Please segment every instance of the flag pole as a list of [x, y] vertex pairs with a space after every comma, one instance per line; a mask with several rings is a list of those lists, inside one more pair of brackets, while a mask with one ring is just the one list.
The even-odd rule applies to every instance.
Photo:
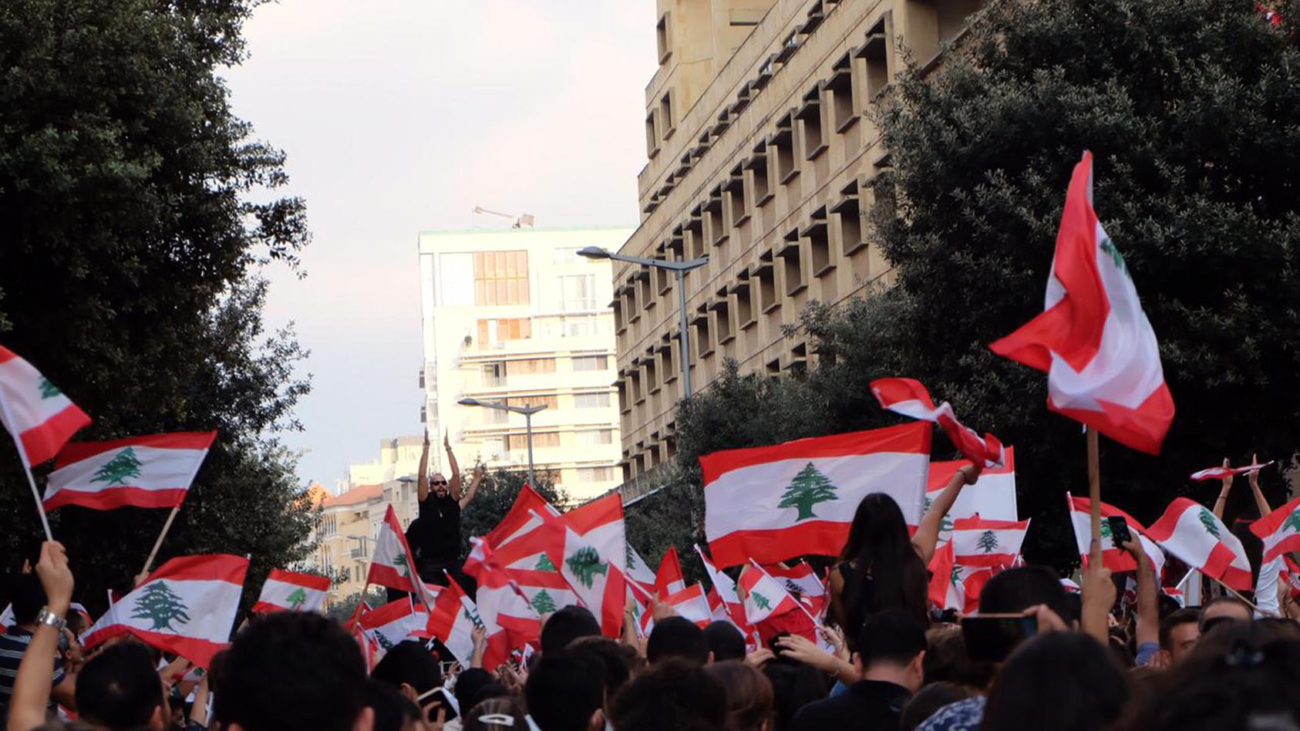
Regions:
[[[14, 434], [15, 445], [19, 454], [29, 486], [34, 497], [46, 539], [50, 542], [54, 541], [48, 518], [43, 505], [43, 501], [34, 479], [29, 462], [26, 450], [22, 444], [20, 435]], [[3, 412], [5, 423], [10, 424], [15, 423], [11, 417], [6, 399], [0, 396], [0, 408]]]
[[1231, 594], [1236, 598], [1247, 605], [1255, 611], [1268, 616], [1277, 616], [1272, 613], [1262, 609], [1255, 603], [1248, 599], [1236, 590], [1214, 577], [1205, 575]]
[[1090, 504], [1091, 540], [1099, 544], [1101, 532], [1100, 495], [1099, 442], [1098, 432], [1093, 427], [1086, 427]]
[[165, 538], [168, 533], [179, 510], [180, 506], [176, 505], [171, 511], [148, 557], [141, 573], [147, 575], [156, 557]]

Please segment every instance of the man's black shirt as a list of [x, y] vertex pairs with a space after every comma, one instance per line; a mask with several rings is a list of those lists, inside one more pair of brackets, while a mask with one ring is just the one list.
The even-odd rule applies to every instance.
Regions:
[[450, 496], [440, 497], [430, 492], [428, 498], [419, 503], [419, 517], [408, 533], [408, 540], [412, 541], [411, 550], [417, 554], [416, 559], [418, 564], [447, 566], [456, 563], [459, 557], [461, 541], [460, 532], [460, 506], [458, 500]]
[[799, 710], [792, 720], [789, 731], [817, 731], [824, 729], [875, 731], [897, 731], [903, 708], [910, 696], [908, 689], [890, 682], [864, 680], [855, 683], [840, 695], [810, 704]]

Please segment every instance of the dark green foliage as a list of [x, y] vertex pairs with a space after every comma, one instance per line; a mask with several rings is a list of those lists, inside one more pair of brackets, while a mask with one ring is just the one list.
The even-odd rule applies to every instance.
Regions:
[[[486, 475], [474, 498], [462, 513], [462, 556], [467, 556], [470, 550], [469, 537], [483, 537], [497, 526], [509, 512], [527, 479], [526, 472], [499, 470]], [[567, 494], [557, 488], [543, 473], [539, 473], [537, 492], [552, 504], [562, 509], [569, 501]], [[463, 477], [467, 481], [472, 478], [468, 473]]]

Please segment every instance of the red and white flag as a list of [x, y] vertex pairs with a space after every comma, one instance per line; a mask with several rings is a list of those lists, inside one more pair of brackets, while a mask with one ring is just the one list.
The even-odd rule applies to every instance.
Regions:
[[655, 590], [658, 596], [662, 598], [681, 592], [686, 588], [676, 546], [671, 546], [661, 559], [655, 582]]
[[742, 569], [738, 583], [738, 592], [742, 599], [747, 625], [753, 627], [763, 644], [769, 644], [775, 635], [786, 632], [803, 636], [813, 642], [818, 642], [817, 624], [810, 612], [785, 590], [783, 586], [763, 570], [757, 563], [751, 561]]
[[575, 532], [596, 549], [603, 559], [618, 569], [621, 574], [626, 574], [626, 564], [627, 546], [625, 534], [624, 512], [621, 495], [617, 491], [605, 497], [591, 501], [563, 515], [563, 519], [573, 528]]
[[128, 506], [146, 508], [173, 508], [181, 505], [216, 436], [217, 431], [171, 433], [99, 442], [81, 442], [68, 445], [58, 455], [54, 471], [49, 475], [43, 501], [46, 512], [66, 505], [74, 505], [97, 510], [108, 510]]
[[[543, 529], [538, 532], [546, 553], [581, 601], [599, 621], [604, 635], [610, 637], [620, 636], [627, 589], [623, 572], [610, 557], [600, 551], [565, 520], [551, 516], [543, 516]], [[625, 548], [620, 544], [617, 555], [624, 556]]]
[[413, 595], [418, 603], [428, 608], [432, 603], [432, 598], [416, 572], [414, 559], [403, 530], [392, 505], [389, 504], [375, 544], [375, 550], [367, 577], [367, 583], [407, 592]]
[[483, 539], [496, 550], [500, 550], [540, 526], [540, 521], [533, 516], [534, 512], [560, 515], [559, 511], [529, 485], [524, 485], [506, 516]]
[[[1146, 533], [1146, 528], [1125, 512], [1103, 502], [1100, 506], [1100, 513], [1103, 519], [1100, 525], [1103, 565], [1114, 573], [1136, 571], [1136, 562], [1128, 552], [1115, 545], [1107, 517], [1120, 516], [1127, 522], [1131, 534], [1137, 537], [1154, 566], [1156, 575], [1160, 575], [1165, 562], [1164, 552]], [[1086, 568], [1091, 545], [1091, 504], [1089, 498], [1075, 498], [1067, 491], [1067, 502], [1078, 550]]]
[[1210, 510], [1187, 498], [1177, 498], [1169, 507], [1161, 518], [1147, 530], [1147, 535], [1165, 550], [1192, 567], [1234, 589], [1245, 591], [1251, 590], [1252, 580], [1250, 564], [1242, 544]]
[[992, 521], [977, 517], [955, 520], [953, 527], [953, 536], [950, 544], [953, 548], [954, 561], [957, 565], [969, 567], [988, 567], [1000, 570], [1011, 567], [1020, 556], [1021, 549], [1030, 521]]
[[0, 420], [15, 440], [24, 463], [27, 467], [42, 463], [54, 457], [67, 441], [80, 429], [91, 423], [91, 419], [33, 366], [6, 348], [0, 345]]
[[490, 546], [484, 540], [471, 538], [473, 548], [467, 566], [472, 562], [477, 568], [476, 576], [478, 583], [475, 605], [485, 629], [487, 645], [485, 652], [484, 667], [493, 670], [508, 659], [512, 650], [537, 642], [540, 636], [541, 619], [506, 570], [501, 567]]
[[909, 378], [880, 378], [869, 383], [872, 393], [883, 408], [916, 419], [933, 422], [939, 425], [965, 458], [988, 469], [1005, 465], [1003, 445], [996, 437], [988, 433], [982, 438], [973, 430], [963, 425], [957, 420], [950, 404], [946, 401], [936, 407], [928, 391], [918, 380]]
[[357, 642], [362, 654], [368, 673], [372, 672], [374, 668], [378, 663], [383, 654], [383, 650], [375, 639], [364, 631], [360, 624], [361, 618], [372, 609], [362, 599], [358, 604], [349, 620], [344, 623], [345, 627]]
[[88, 650], [114, 637], [130, 634], [151, 646], [184, 657], [195, 665], [207, 669], [214, 654], [228, 646], [230, 635], [238, 609], [249, 560], [243, 557], [223, 554], [210, 554], [175, 558], [162, 565], [141, 584], [112, 606], [80, 640]]
[[706, 594], [706, 596], [710, 609], [712, 621], [719, 622], [726, 622], [736, 626], [736, 623], [732, 617], [728, 607], [719, 594], [715, 586], [710, 586]]
[[427, 634], [441, 641], [463, 667], [470, 668], [473, 652], [473, 631], [476, 626], [483, 627], [483, 622], [474, 603], [449, 575], [448, 585], [438, 596], [429, 618]]
[[1193, 481], [1204, 481], [1212, 479], [1222, 479], [1233, 476], [1255, 472], [1261, 470], [1265, 467], [1272, 465], [1275, 461], [1270, 461], [1266, 463], [1250, 465], [1233, 468], [1229, 467], [1218, 466], [1205, 469], [1194, 473], [1190, 476]]
[[1098, 220], [1092, 201], [1092, 155], [1086, 151], [1071, 179], [1060, 226], [1045, 301], [1045, 311], [1018, 330], [989, 346], [998, 354], [1048, 373], [1049, 408], [1083, 423], [1136, 450], [1157, 455], [1176, 411], [1164, 378], [1156, 336], [1146, 316], [1124, 260]]
[[789, 593], [805, 604], [814, 617], [820, 619], [824, 617], [829, 605], [829, 593], [810, 565], [801, 561], [787, 568], [780, 565], [763, 566], [764, 570], [772, 577], [782, 583]]
[[706, 573], [712, 585], [713, 591], [717, 593], [719, 599], [724, 605], [733, 623], [744, 630], [749, 627], [743, 604], [738, 594], [737, 583], [726, 574], [716, 568], [710, 559], [698, 545], [694, 547], [702, 562]]
[[[985, 469], [974, 484], [965, 486], [958, 495], [952, 507], [943, 519], [939, 540], [940, 547], [951, 539], [952, 520], [979, 516], [986, 519], [1013, 521], [1018, 519], [1014, 462], [1014, 448], [1006, 447], [1004, 454], [1005, 466]], [[966, 460], [932, 462], [929, 467], [928, 480], [924, 506], [924, 511], [928, 511], [932, 503], [943, 491], [960, 468], [971, 463]]]
[[263, 585], [262, 591], [258, 601], [251, 610], [255, 613], [265, 613], [279, 611], [314, 612], [319, 611], [323, 608], [332, 581], [327, 577], [275, 569], [270, 574]]
[[359, 618], [359, 625], [366, 634], [376, 641], [385, 653], [407, 639], [419, 639], [424, 635], [429, 622], [429, 613], [425, 608], [414, 603], [412, 597], [408, 596], [365, 613]]
[[706, 627], [713, 619], [713, 614], [702, 584], [696, 583], [664, 598], [661, 603], [673, 608], [676, 614], [694, 623], [701, 628]]
[[643, 559], [628, 542], [626, 561], [628, 570], [627, 575], [629, 590], [641, 604], [647, 604], [654, 597], [656, 574], [648, 566]]
[[931, 575], [928, 595], [929, 601], [941, 610], [950, 609], [956, 610], [963, 615], [971, 615], [979, 610], [979, 596], [985, 583], [994, 575], [995, 569], [988, 566], [969, 566], [958, 564], [955, 559], [953, 543], [950, 543], [936, 551], [929, 568]]
[[1296, 498], [1251, 524], [1251, 531], [1263, 541], [1263, 553], [1262, 562], [1266, 563], [1288, 553], [1300, 551], [1300, 498]]
[[896, 501], [909, 525], [919, 524], [929, 459], [931, 431], [927, 424], [915, 423], [883, 429], [793, 441], [773, 446], [722, 451], [701, 457], [706, 508], [705, 528], [711, 554], [719, 567], [741, 565], [752, 559], [769, 565], [803, 555], [838, 555], [847, 537], [854, 513], [865, 495], [882, 492]]

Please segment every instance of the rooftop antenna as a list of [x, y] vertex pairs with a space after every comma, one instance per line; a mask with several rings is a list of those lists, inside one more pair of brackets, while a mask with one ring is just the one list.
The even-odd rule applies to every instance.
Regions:
[[535, 220], [533, 215], [525, 213], [517, 216], [513, 214], [499, 212], [486, 209], [480, 206], [475, 206], [472, 211], [473, 214], [485, 215], [490, 215], [508, 219], [514, 219], [511, 229], [520, 229], [525, 226], [530, 228], [534, 227]]

